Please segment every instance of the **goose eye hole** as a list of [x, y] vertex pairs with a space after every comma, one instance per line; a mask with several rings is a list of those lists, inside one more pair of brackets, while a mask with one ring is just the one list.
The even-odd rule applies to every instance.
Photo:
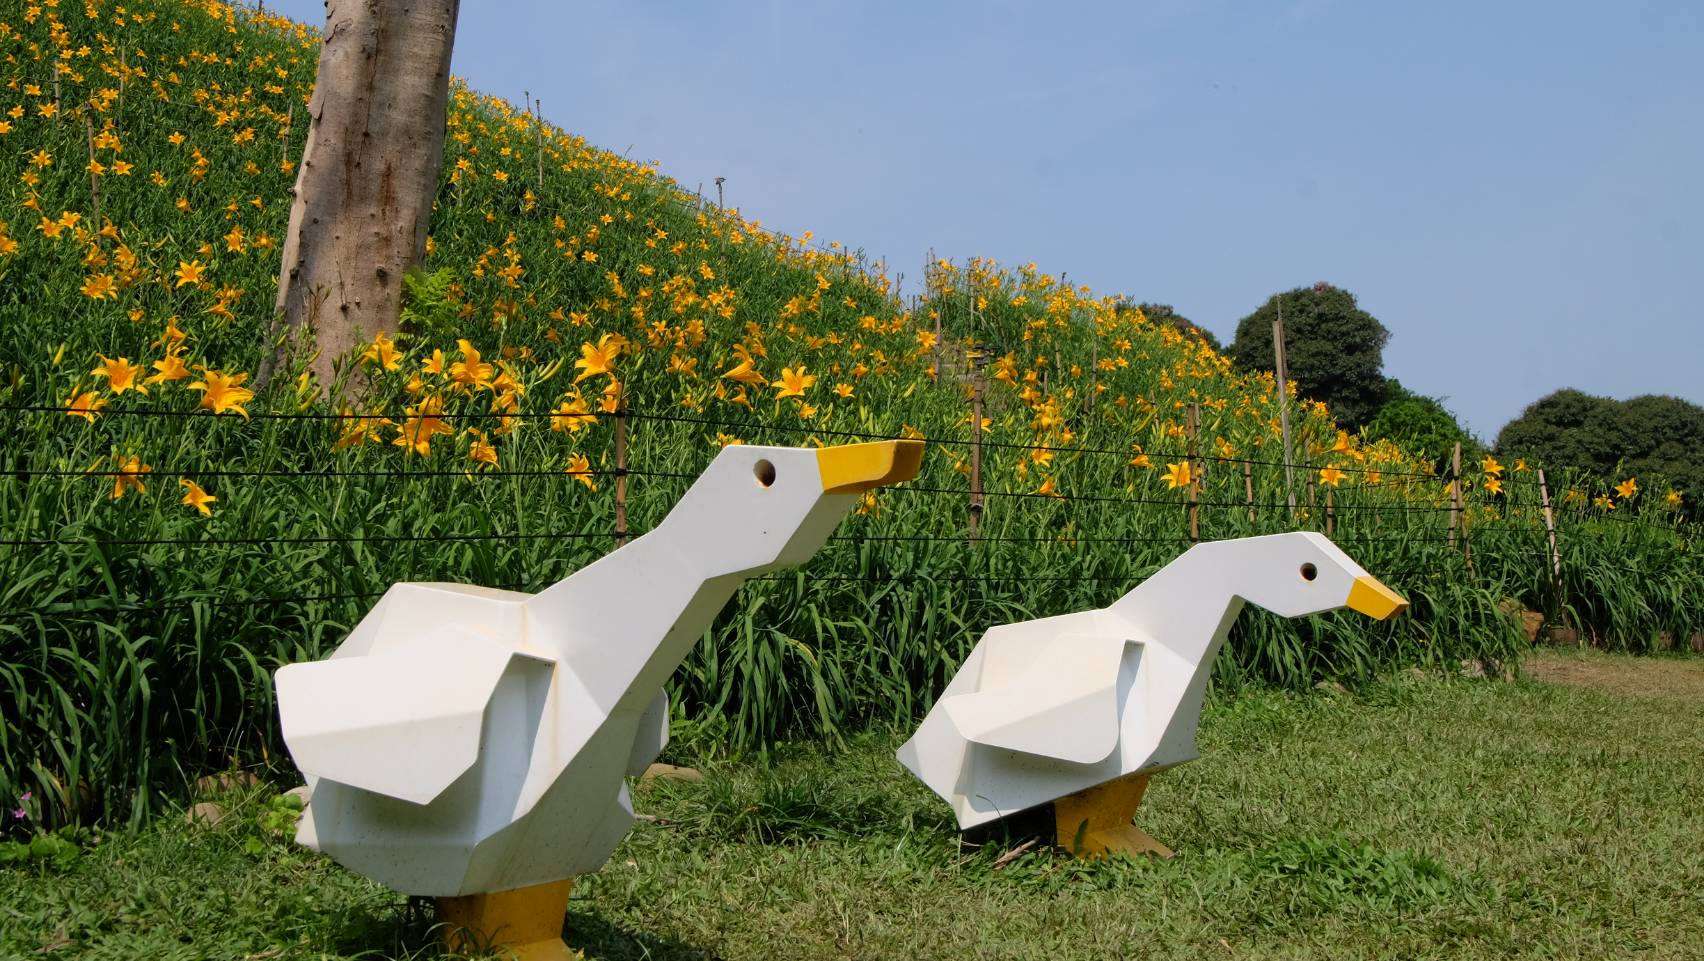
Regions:
[[765, 488], [772, 486], [776, 479], [776, 471], [774, 465], [766, 459], [760, 459], [755, 464], [753, 470], [754, 475], [759, 485]]
[[1317, 578], [1318, 574], [1317, 567], [1312, 563], [1303, 563], [1300, 568], [1300, 575], [1304, 581], [1311, 582]]

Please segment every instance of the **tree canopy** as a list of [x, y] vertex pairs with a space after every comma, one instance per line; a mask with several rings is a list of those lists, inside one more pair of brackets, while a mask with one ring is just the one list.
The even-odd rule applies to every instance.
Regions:
[[1305, 395], [1325, 402], [1339, 422], [1354, 429], [1370, 421], [1386, 398], [1386, 382], [1382, 372], [1382, 351], [1391, 334], [1375, 317], [1358, 307], [1355, 297], [1346, 290], [1323, 282], [1274, 295], [1260, 308], [1240, 321], [1228, 354], [1237, 365], [1248, 370], [1274, 370], [1272, 326], [1282, 303], [1288, 375]]
[[1215, 350], [1222, 353], [1225, 348], [1211, 331], [1197, 324], [1174, 309], [1172, 305], [1144, 302], [1137, 306], [1149, 320], [1167, 324], [1185, 335], [1193, 335], [1199, 337]]
[[1363, 427], [1368, 436], [1388, 438], [1413, 454], [1427, 458], [1440, 470], [1445, 468], [1456, 443], [1462, 443], [1464, 461], [1476, 460], [1484, 453], [1484, 446], [1461, 425], [1440, 399], [1413, 393], [1394, 378], [1387, 380], [1387, 400]]
[[1605, 477], [1643, 476], [1647, 490], [1660, 481], [1688, 494], [1686, 501], [1696, 509], [1698, 496], [1704, 496], [1704, 407], [1673, 396], [1647, 395], [1620, 401], [1565, 388], [1537, 400], [1499, 432], [1496, 443], [1497, 452], [1529, 457], [1548, 465], [1575, 468]]

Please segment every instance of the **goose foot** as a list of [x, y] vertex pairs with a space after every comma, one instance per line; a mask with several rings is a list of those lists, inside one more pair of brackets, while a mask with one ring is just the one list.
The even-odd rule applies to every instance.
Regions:
[[1094, 859], [1121, 853], [1134, 857], [1146, 854], [1168, 859], [1174, 852], [1130, 823], [1145, 793], [1150, 775], [1139, 772], [1057, 799], [1053, 803], [1057, 844], [1076, 857]]
[[516, 961], [570, 961], [581, 956], [567, 947], [561, 936], [572, 880], [561, 881], [502, 891], [436, 899], [444, 929], [444, 942], [452, 951], [487, 952]]

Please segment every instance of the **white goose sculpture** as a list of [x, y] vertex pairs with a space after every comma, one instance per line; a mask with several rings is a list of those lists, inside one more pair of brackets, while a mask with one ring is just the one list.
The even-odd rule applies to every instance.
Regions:
[[915, 733], [898, 751], [899, 761], [951, 805], [961, 830], [974, 827], [1052, 802], [1058, 844], [1087, 857], [1115, 852], [1169, 854], [1169, 850], [1130, 824], [1151, 774], [1196, 758], [1196, 728], [1212, 663], [1246, 601], [1288, 618], [1346, 607], [1379, 619], [1395, 616], [1408, 605], [1319, 533], [1301, 532], [1197, 544], [1106, 608], [994, 627], [984, 634]]
[[275, 676], [285, 744], [312, 789], [297, 841], [403, 893], [438, 897], [445, 918], [510, 946], [522, 958], [568, 957], [560, 936], [571, 877], [600, 868], [634, 821], [624, 777], [641, 773], [666, 743], [668, 710], [663, 684], [741, 583], [754, 575], [806, 562], [867, 490], [914, 477], [924, 450], [919, 441], [890, 441], [815, 449], [732, 446], [723, 449], [658, 527], [536, 595], [442, 582], [395, 584], [327, 660], [284, 666]]

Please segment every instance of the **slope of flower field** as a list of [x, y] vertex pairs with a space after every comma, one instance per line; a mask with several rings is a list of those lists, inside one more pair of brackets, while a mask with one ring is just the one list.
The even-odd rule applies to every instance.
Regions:
[[[350, 360], [373, 385], [359, 410], [330, 405], [326, 386], [288, 369], [257, 386], [318, 42], [313, 29], [207, 0], [43, 2], [8, 8], [0, 35], [0, 489], [0, 795], [32, 795], [36, 818], [142, 817], [187, 774], [277, 755], [269, 672], [283, 662], [323, 655], [394, 580], [452, 580], [537, 590], [656, 522], [722, 444], [817, 444], [896, 435], [933, 441], [916, 483], [869, 498], [811, 567], [749, 584], [674, 680], [679, 733], [741, 747], [915, 718], [989, 624], [1105, 603], [1188, 545], [1191, 492], [1201, 538], [1317, 527], [1415, 602], [1411, 617], [1375, 626], [1342, 614], [1297, 624], [1250, 612], [1217, 673], [1222, 684], [1353, 679], [1394, 664], [1514, 657], [1520, 640], [1498, 602], [1507, 597], [1635, 648], [1698, 631], [1700, 562], [1646, 491], [1567, 487], [1564, 575], [1553, 578], [1528, 466], [1477, 465], [1460, 519], [1472, 560], [1450, 533], [1446, 483], [1390, 445], [1347, 436], [1311, 401], [1296, 406], [1298, 508], [1287, 509], [1272, 377], [1241, 375], [1202, 342], [1034, 268], [939, 261], [914, 299], [857, 254], [776, 233], [682, 190], [651, 167], [595, 148], [500, 101], [457, 88], [425, 272], [411, 279], [406, 321]], [[977, 541], [966, 538], [974, 460], [985, 488]], [[971, 382], [982, 382], [981, 425], [972, 425]]]

